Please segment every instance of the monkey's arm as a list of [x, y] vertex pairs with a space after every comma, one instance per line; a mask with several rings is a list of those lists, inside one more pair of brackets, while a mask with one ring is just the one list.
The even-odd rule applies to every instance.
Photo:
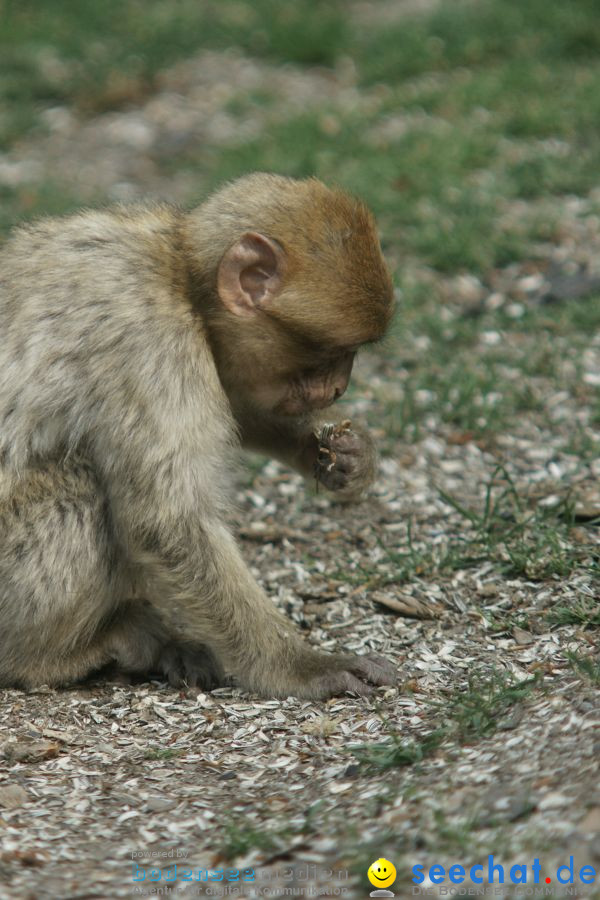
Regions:
[[363, 494], [375, 478], [377, 454], [374, 443], [368, 431], [353, 424], [348, 427], [334, 427], [329, 435], [323, 434], [324, 420], [315, 418], [297, 420], [277, 419], [249, 422], [241, 425], [242, 446], [268, 454], [286, 463], [306, 477], [315, 479], [325, 487], [345, 499], [354, 499]]
[[[109, 371], [128, 375], [122, 385], [117, 374], [91, 443], [92, 452], [107, 489], [114, 529], [141, 581], [141, 591], [162, 616], [168, 631], [183, 640], [209, 646], [223, 671], [233, 676], [244, 687], [266, 695], [323, 698], [348, 690], [364, 695], [371, 691], [367, 683], [390, 684], [395, 678], [393, 666], [377, 657], [322, 653], [305, 644], [288, 620], [277, 611], [250, 572], [225, 522], [227, 507], [223, 482], [229, 479], [228, 451], [233, 442], [234, 423], [212, 362], [188, 326], [175, 333], [176, 323], [171, 323], [170, 335], [161, 323], [161, 330], [145, 334], [155, 349], [138, 368], [114, 367]], [[127, 347], [138, 339], [134, 331]]]

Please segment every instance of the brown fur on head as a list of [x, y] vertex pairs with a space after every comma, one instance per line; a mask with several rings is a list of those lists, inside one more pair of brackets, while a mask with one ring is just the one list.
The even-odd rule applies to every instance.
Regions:
[[[211, 283], [204, 282], [204, 312], [224, 384], [227, 389], [229, 373], [239, 369], [240, 359], [246, 363], [245, 380], [248, 386], [255, 376], [265, 396], [259, 405], [276, 407], [278, 388], [267, 398], [269, 380], [289, 383], [294, 373], [323, 373], [330, 386], [306, 390], [298, 383], [293, 390], [298, 400], [303, 391], [311, 408], [327, 405], [343, 392], [351, 366], [351, 357], [360, 345], [383, 337], [393, 311], [393, 293], [390, 275], [382, 256], [373, 217], [364, 204], [340, 190], [328, 188], [315, 178], [300, 180], [260, 173], [241, 178], [215, 194], [190, 215], [188, 233], [192, 256], [199, 264], [198, 275], [205, 278], [206, 271], [217, 273]], [[296, 415], [301, 405], [290, 404]]]

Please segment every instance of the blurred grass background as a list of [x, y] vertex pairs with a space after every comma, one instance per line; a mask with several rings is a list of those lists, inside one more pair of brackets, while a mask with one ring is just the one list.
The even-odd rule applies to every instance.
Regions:
[[[72, 105], [90, 115], [136, 103], [153, 92], [157, 71], [204, 48], [223, 49], [234, 45], [252, 56], [304, 66], [334, 66], [344, 59], [353, 61], [358, 87], [386, 86], [384, 98], [372, 111], [332, 110], [333, 124], [323, 127], [323, 109], [293, 116], [241, 147], [225, 149], [211, 160], [210, 172], [203, 157], [203, 177], [211, 183], [257, 168], [335, 180], [366, 198], [381, 218], [388, 244], [401, 238], [404, 246], [440, 270], [483, 270], [524, 255], [529, 240], [551, 237], [555, 222], [536, 218], [506, 224], [502, 205], [512, 198], [532, 199], [571, 192], [581, 194], [597, 184], [600, 161], [600, 18], [595, 0], [459, 0], [431, 5], [429, 13], [395, 16], [384, 12], [403, 3], [372, 2], [373, 15], [349, 16], [348, 4], [334, 0], [297, 0], [291, 5], [272, 0], [201, 2], [197, 0], [123, 0], [60, 2], [53, 0], [5, 0], [0, 6], [0, 149], [6, 150], [39, 126], [39, 109], [54, 105]], [[413, 114], [409, 127], [377, 135], [376, 123]], [[15, 219], [21, 215], [18, 195], [1, 197]], [[189, 151], [169, 165], [194, 165], [194, 153]], [[29, 212], [45, 211], [44, 193]], [[257, 102], [240, 91], [240, 104]]]
[[[549, 426], [552, 421], [536, 379], [558, 379], [565, 354], [579, 358], [600, 324], [600, 304], [586, 299], [556, 306], [482, 307], [474, 317], [454, 308], [444, 278], [466, 273], [492, 291], [495, 271], [519, 260], [537, 262], [551, 245], [571, 239], [564, 212], [570, 197], [585, 198], [587, 219], [598, 215], [600, 158], [600, 20], [596, 0], [382, 0], [348, 3], [337, 0], [252, 0], [120, 0], [61, 2], [54, 0], [0, 0], [0, 158], [18, 159], [20, 148], [45, 135], [44, 109], [70, 108], [84, 121], [114, 110], [134, 109], [153, 95], [163, 69], [205, 50], [220, 52], [232, 47], [272, 67], [273, 91], [280, 72], [322, 70], [342, 73], [354, 91], [355, 103], [330, 98], [266, 118], [266, 125], [246, 140], [212, 146], [204, 140], [190, 143], [154, 161], [166, 178], [187, 171], [199, 188], [190, 205], [221, 181], [258, 168], [334, 181], [363, 197], [375, 211], [402, 296], [401, 328], [405, 343], [427, 348], [423, 355], [392, 375], [404, 384], [403, 399], [382, 397], [386, 434], [416, 439], [426, 428], [460, 429], [480, 437], [508, 428], [522, 412]], [[83, 202], [73, 185], [47, 177], [23, 184], [0, 179], [0, 228], [4, 231], [23, 217], [68, 211]], [[269, 88], [256, 92], [240, 84], [227, 106], [230, 114], [248, 117], [277, 103]], [[577, 405], [592, 408], [592, 426], [600, 422], [597, 389], [582, 382], [578, 364], [559, 377]], [[572, 428], [562, 444], [586, 458], [599, 453], [595, 431]], [[499, 343], [481, 341], [482, 334], [499, 333]]]

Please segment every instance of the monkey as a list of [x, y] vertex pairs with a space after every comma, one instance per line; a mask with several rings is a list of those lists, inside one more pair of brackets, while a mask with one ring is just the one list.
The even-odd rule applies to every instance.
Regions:
[[[263, 451], [313, 478], [323, 444], [321, 415], [345, 392], [357, 349], [384, 336], [394, 310], [392, 284], [369, 209], [360, 201], [313, 178], [301, 180], [257, 172], [228, 183], [189, 212], [167, 204], [113, 207], [42, 220], [18, 227], [0, 254], [0, 686], [69, 685], [111, 665], [130, 674], [158, 673], [172, 684], [209, 688], [229, 682], [262, 696], [322, 699], [348, 691], [362, 696], [395, 680], [395, 666], [376, 654], [325, 653], [304, 642], [251, 575], [228, 523], [232, 471], [240, 447]], [[326, 432], [336, 464], [319, 467], [319, 483], [340, 496], [358, 496], [374, 477], [374, 446], [366, 432], [345, 425]]]

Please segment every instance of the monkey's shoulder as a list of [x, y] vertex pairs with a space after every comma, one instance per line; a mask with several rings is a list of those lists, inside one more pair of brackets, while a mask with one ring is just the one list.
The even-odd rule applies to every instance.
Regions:
[[86, 254], [110, 254], [117, 258], [124, 258], [130, 253], [144, 254], [156, 244], [164, 251], [174, 241], [181, 212], [175, 207], [164, 204], [140, 205], [118, 206], [95, 209], [85, 209], [64, 217], [46, 217], [15, 227], [2, 252], [3, 258], [10, 259], [25, 253], [32, 264], [49, 252], [60, 254], [55, 259], [55, 265], [80, 257], [85, 258]]
[[17, 228], [0, 252], [0, 286], [3, 308], [11, 301], [22, 308], [32, 309], [37, 305], [53, 308], [77, 308], [77, 298], [83, 303], [99, 302], [108, 307], [131, 306], [132, 310], [147, 303], [179, 305], [186, 284], [180, 273], [182, 259], [179, 244], [178, 224], [181, 214], [177, 208], [165, 205], [153, 205], [85, 210], [66, 217], [41, 219]]

